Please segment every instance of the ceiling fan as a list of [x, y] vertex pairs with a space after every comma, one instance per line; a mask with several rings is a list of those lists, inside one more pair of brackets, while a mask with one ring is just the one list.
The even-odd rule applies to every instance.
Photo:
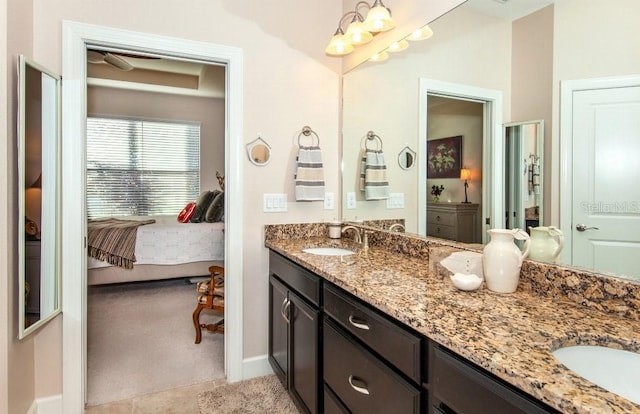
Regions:
[[112, 66], [121, 71], [130, 71], [135, 68], [133, 65], [123, 58], [124, 57], [143, 59], [160, 59], [158, 58], [124, 53], [93, 50], [87, 50], [87, 62], [94, 64], [107, 64]]

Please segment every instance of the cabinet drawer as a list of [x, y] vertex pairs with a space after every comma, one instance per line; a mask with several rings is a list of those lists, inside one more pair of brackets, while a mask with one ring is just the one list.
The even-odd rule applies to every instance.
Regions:
[[427, 222], [430, 224], [455, 225], [457, 216], [455, 212], [450, 212], [430, 211], [427, 215]]
[[352, 413], [420, 413], [420, 391], [389, 368], [372, 354], [340, 332], [338, 327], [325, 318], [324, 327], [324, 380]]
[[556, 411], [536, 401], [522, 392], [515, 390], [452, 353], [437, 347], [433, 347], [432, 378], [432, 388], [435, 397], [458, 414], [493, 414], [497, 413], [524, 414], [533, 414], [552, 413]]
[[331, 390], [329, 386], [325, 384], [324, 389], [324, 414], [350, 414], [348, 409], [340, 402], [338, 398]]
[[278, 254], [270, 250], [269, 262], [270, 272], [286, 283], [291, 288], [315, 305], [319, 305], [320, 291], [321, 282], [319, 277]]
[[422, 379], [420, 374], [421, 348], [421, 338], [409, 332], [400, 326], [392, 322], [366, 306], [350, 295], [333, 286], [326, 284], [324, 290], [324, 311], [349, 332], [364, 342], [368, 346], [410, 378], [419, 384]]
[[427, 227], [428, 231], [427, 232], [429, 236], [444, 238], [449, 239], [457, 239], [457, 232], [455, 227], [446, 225], [429, 223]]

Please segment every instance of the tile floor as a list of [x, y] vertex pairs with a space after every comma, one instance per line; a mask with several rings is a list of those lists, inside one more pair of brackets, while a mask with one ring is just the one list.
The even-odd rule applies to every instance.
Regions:
[[88, 407], [85, 410], [85, 414], [156, 414], [160, 413], [165, 414], [199, 414], [198, 399], [199, 393], [226, 384], [226, 379], [220, 379], [215, 381], [176, 388], [156, 393], [147, 394], [121, 401]]

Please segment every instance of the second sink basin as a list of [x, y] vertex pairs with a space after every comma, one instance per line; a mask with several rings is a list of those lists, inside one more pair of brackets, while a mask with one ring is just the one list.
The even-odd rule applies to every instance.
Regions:
[[623, 350], [599, 346], [589, 346], [582, 345], [564, 347], [552, 352], [554, 356], [566, 367], [588, 380], [607, 390], [625, 398], [635, 403], [640, 404], [640, 360], [640, 354]]
[[303, 252], [309, 253], [317, 255], [330, 256], [342, 256], [354, 254], [354, 252], [350, 250], [341, 248], [331, 247], [317, 247], [315, 248], [311, 248], [303, 249]]

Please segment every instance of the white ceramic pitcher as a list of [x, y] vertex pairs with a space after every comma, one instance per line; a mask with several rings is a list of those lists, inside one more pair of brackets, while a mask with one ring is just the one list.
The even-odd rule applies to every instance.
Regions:
[[[488, 230], [491, 240], [485, 247], [483, 253], [483, 272], [488, 289], [500, 293], [510, 293], [515, 292], [518, 284], [522, 262], [528, 255], [530, 247], [530, 239], [528, 234], [524, 230], [518, 229], [492, 229]], [[524, 247], [522, 252], [514, 242], [514, 239], [525, 240]]]
[[529, 255], [529, 259], [549, 263], [555, 263], [563, 249], [564, 241], [564, 237], [562, 231], [553, 226], [544, 227], [529, 227], [531, 238], [531, 246]]

